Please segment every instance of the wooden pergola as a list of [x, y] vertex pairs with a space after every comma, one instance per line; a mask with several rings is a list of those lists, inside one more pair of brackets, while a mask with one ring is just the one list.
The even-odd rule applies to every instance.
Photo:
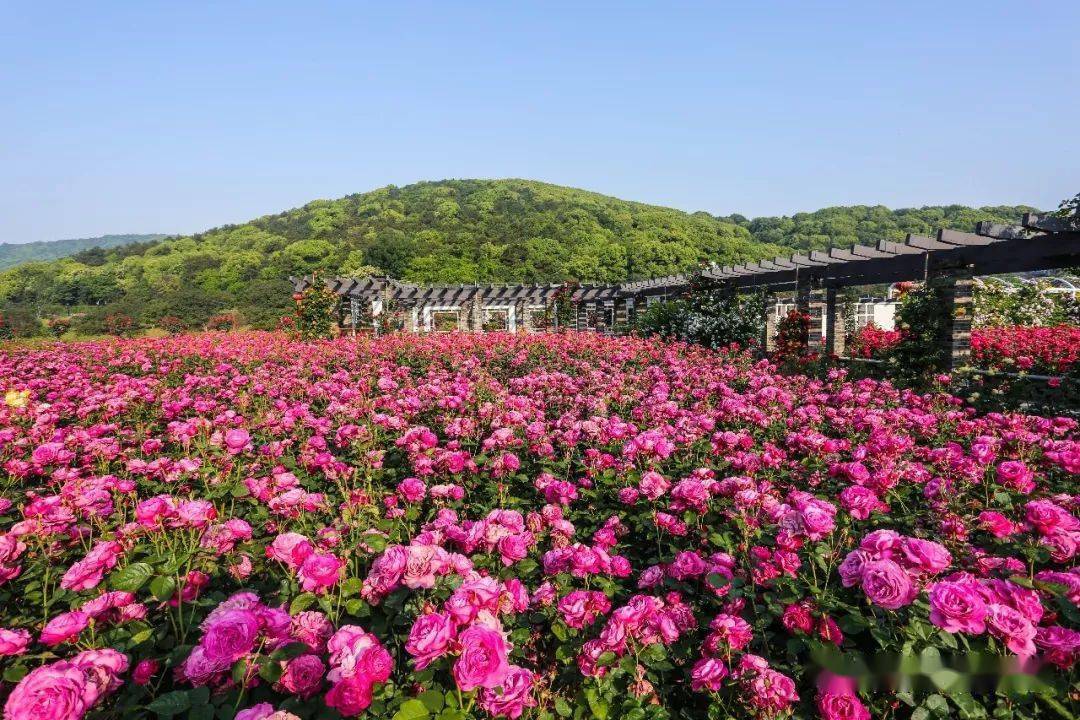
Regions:
[[[881, 240], [876, 244], [792, 254], [741, 265], [709, 265], [698, 272], [609, 285], [496, 284], [418, 285], [383, 277], [329, 279], [326, 286], [349, 303], [371, 302], [373, 309], [395, 305], [413, 312], [409, 330], [417, 330], [417, 310], [427, 308], [459, 308], [465, 313], [460, 329], [481, 330], [484, 308], [514, 307], [524, 329], [529, 330], [529, 308], [547, 307], [562, 293], [575, 305], [572, 328], [610, 330], [631, 324], [638, 308], [660, 299], [684, 295], [699, 281], [732, 291], [755, 290], [771, 293], [794, 290], [797, 308], [808, 312], [812, 292], [824, 292], [825, 318], [812, 313], [811, 349], [841, 356], [844, 336], [837, 298], [838, 289], [918, 280], [941, 287], [946, 321], [940, 342], [948, 346], [952, 367], [966, 364], [970, 354], [972, 280], [974, 276], [1064, 268], [1080, 265], [1080, 231], [1064, 218], [1026, 214], [1020, 226], [979, 223], [972, 234], [942, 229], [934, 237], [909, 235], [901, 242]], [[309, 279], [299, 278], [293, 281], [297, 291], [307, 286]], [[772, 329], [767, 325], [763, 332], [768, 339]]]

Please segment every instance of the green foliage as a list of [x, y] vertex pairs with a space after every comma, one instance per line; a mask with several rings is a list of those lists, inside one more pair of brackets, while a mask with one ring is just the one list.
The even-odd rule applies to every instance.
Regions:
[[742, 297], [713, 288], [700, 287], [683, 299], [655, 303], [638, 316], [637, 329], [644, 334], [678, 339], [712, 348], [724, 347], [734, 344], [746, 347], [758, 341], [764, 319], [764, 304], [762, 295]]
[[332, 337], [335, 324], [337, 310], [339, 306], [339, 299], [337, 295], [325, 288], [322, 282], [316, 277], [310, 286], [303, 291], [296, 300], [295, 330], [299, 337], [304, 340], [326, 339]]
[[136, 243], [151, 244], [167, 236], [158, 234], [118, 234], [97, 237], [23, 243], [0, 243], [0, 270], [28, 262], [45, 261], [73, 255], [83, 256], [80, 262], [92, 266], [98, 257], [105, 258], [105, 249]]
[[748, 229], [756, 240], [801, 250], [821, 250], [830, 246], [849, 247], [855, 244], [873, 244], [881, 239], [902, 242], [907, 234], [931, 235], [940, 229], [956, 229], [970, 232], [978, 221], [989, 221], [1007, 224], [1018, 224], [1025, 212], [1038, 212], [1035, 208], [1027, 206], [1002, 206], [973, 208], [959, 205], [939, 206], [891, 210], [884, 206], [867, 206], [831, 207], [808, 213], [798, 213], [792, 216], [762, 217], [749, 220], [742, 216], [735, 215], [719, 219], [730, 221]]
[[940, 341], [944, 333], [945, 317], [941, 310], [945, 301], [941, 288], [933, 285], [922, 285], [906, 292], [896, 310], [895, 327], [902, 332], [902, 340], [887, 353], [886, 359], [890, 375], [901, 381], [922, 380], [930, 373], [947, 369], [949, 357], [946, 346]]

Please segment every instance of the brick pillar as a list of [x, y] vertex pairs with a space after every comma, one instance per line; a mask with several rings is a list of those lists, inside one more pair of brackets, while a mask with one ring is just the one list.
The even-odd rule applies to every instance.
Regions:
[[483, 314], [482, 299], [478, 296], [474, 296], [468, 303], [466, 307], [468, 311], [469, 321], [469, 329], [474, 332], [483, 332]]
[[768, 353], [775, 350], [776, 319], [776, 304], [777, 300], [776, 296], [769, 292], [765, 292], [762, 299], [764, 310], [764, 317], [761, 341], [761, 347], [764, 353]]
[[970, 267], [966, 267], [942, 276], [930, 279], [934, 286], [940, 288], [943, 315], [942, 336], [938, 340], [944, 347], [947, 367], [950, 371], [969, 364], [971, 352], [971, 332], [973, 312], [973, 279]]
[[613, 331], [617, 328], [619, 333], [625, 333], [629, 322], [628, 317], [627, 298], [617, 297], [614, 302], [613, 325]]
[[814, 343], [815, 323], [811, 314], [810, 300], [811, 296], [810, 277], [797, 274], [795, 302], [795, 309], [811, 317], [808, 340], [808, 345], [807, 350], [820, 350], [820, 320], [816, 325], [816, 330], [818, 334], [818, 341]]
[[[524, 300], [515, 300], [512, 304], [515, 325], [514, 326], [514, 332], [523, 332], [522, 320], [525, 313], [526, 304]], [[507, 328], [509, 331], [509, 318], [510, 312], [508, 309], [507, 318]]]
[[575, 310], [575, 329], [579, 331], [584, 331], [588, 329], [588, 305], [584, 302], [577, 302]]
[[831, 355], [843, 356], [845, 351], [845, 337], [846, 331], [843, 318], [843, 306], [837, 302], [837, 289], [829, 286], [826, 290], [825, 320], [826, 352]]

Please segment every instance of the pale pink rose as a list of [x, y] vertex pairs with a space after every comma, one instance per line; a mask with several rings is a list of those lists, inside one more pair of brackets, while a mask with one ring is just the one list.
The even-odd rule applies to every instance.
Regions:
[[298, 533], [292, 532], [286, 532], [278, 535], [266, 550], [266, 554], [268, 558], [281, 562], [294, 571], [314, 552], [314, 547], [308, 538]]

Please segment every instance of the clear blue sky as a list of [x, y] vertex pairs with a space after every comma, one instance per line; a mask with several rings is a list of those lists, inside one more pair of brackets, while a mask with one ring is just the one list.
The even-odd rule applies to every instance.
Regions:
[[1033, 204], [1046, 208], [1080, 190], [1080, 2], [855, 2], [849, 3], [493, 2], [71, 2], [9, 0], [0, 9], [0, 241], [15, 242], [127, 232], [191, 232], [388, 184], [457, 177], [524, 177], [581, 187], [625, 198], [720, 214], [786, 214], [840, 204]]

